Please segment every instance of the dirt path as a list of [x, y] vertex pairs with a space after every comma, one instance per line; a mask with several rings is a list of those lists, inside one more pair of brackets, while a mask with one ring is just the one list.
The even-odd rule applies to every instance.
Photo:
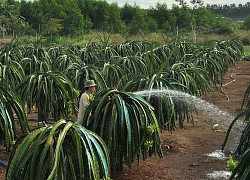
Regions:
[[[112, 179], [117, 180], [156, 180], [160, 179], [169, 180], [202, 180], [211, 179], [206, 175], [215, 171], [221, 171], [226, 170], [226, 160], [221, 160], [209, 157], [206, 154], [213, 152], [216, 150], [220, 150], [226, 134], [222, 132], [215, 132], [212, 128], [217, 121], [208, 117], [210, 116], [200, 114], [195, 119], [195, 124], [194, 128], [191, 124], [185, 124], [184, 129], [171, 133], [166, 131], [162, 133], [162, 140], [163, 158], [153, 157], [141, 162], [139, 168], [134, 164], [131, 169], [125, 166], [123, 171], [119, 172], [112, 176]], [[244, 93], [248, 83], [250, 82], [250, 61], [241, 61], [230, 68], [225, 78], [223, 89], [227, 96], [214, 88], [214, 93], [208, 93], [207, 102], [211, 102], [217, 106], [222, 110], [234, 115], [238, 115], [241, 105]], [[4, 151], [2, 146], [0, 144], [0, 160], [8, 161], [9, 154]], [[0, 166], [0, 180], [4, 178], [5, 169]]]

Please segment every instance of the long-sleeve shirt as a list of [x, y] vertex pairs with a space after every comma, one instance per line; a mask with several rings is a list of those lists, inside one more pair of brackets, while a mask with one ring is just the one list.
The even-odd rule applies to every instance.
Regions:
[[85, 92], [81, 95], [79, 103], [79, 112], [78, 114], [77, 123], [82, 125], [83, 121], [83, 117], [87, 107], [88, 106], [90, 102], [89, 101], [89, 95]]

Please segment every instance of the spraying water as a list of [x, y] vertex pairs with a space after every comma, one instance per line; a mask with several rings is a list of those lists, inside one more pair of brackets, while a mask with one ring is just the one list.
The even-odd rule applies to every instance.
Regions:
[[[227, 112], [220, 110], [217, 106], [202, 99], [184, 92], [179, 91], [175, 90], [167, 89], [162, 90], [154, 89], [149, 91], [147, 90], [133, 92], [133, 94], [146, 97], [150, 96], [165, 96], [170, 97], [175, 101], [184, 102], [191, 106], [195, 106], [197, 112], [208, 116], [212, 119], [215, 124], [214, 126], [215, 128], [219, 128], [220, 131], [225, 132], [226, 132], [230, 124], [235, 118], [235, 117], [231, 115]], [[232, 130], [231, 134], [234, 134], [234, 141], [235, 141], [234, 146], [236, 145], [236, 141], [238, 141], [240, 136], [243, 129], [242, 123], [238, 121], [237, 121]], [[237, 136], [235, 136], [236, 133]]]
[[210, 157], [215, 158], [221, 160], [226, 160], [227, 158], [225, 154], [226, 153], [224, 153], [220, 150], [214, 150], [216, 151], [206, 154], [209, 158]]
[[226, 124], [226, 127], [235, 117], [226, 112], [223, 111], [213, 104], [206, 101], [202, 99], [184, 92], [173, 90], [167, 89], [165, 90], [156, 90], [146, 91], [148, 90], [134, 92], [134, 94], [141, 96], [166, 96], [170, 97], [175, 101], [185, 102], [189, 105], [191, 106], [193, 105], [197, 108], [198, 112], [200, 112], [203, 114], [207, 115], [211, 118], [217, 121], [215, 121], [215, 122], [221, 125], [224, 123]]
[[229, 179], [229, 178], [231, 174], [231, 172], [227, 171], [215, 171], [206, 175], [210, 178], [208, 179], [214, 179], [225, 180]]

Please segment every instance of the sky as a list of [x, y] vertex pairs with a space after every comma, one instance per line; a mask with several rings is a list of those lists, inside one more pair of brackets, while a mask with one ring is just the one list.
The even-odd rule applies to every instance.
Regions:
[[[118, 6], [122, 6], [121, 7], [126, 3], [129, 3], [131, 5], [137, 4], [138, 5], [142, 8], [149, 8], [151, 6], [155, 7], [156, 3], [158, 2], [162, 3], [166, 3], [168, 6], [168, 8], [171, 8], [172, 6], [172, 4], [178, 4], [174, 1], [176, 0], [105, 0], [109, 3], [113, 3], [114, 2], [118, 4]], [[250, 2], [250, 0], [204, 0], [204, 5], [209, 4], [222, 4], [220, 5], [227, 4], [236, 4], [236, 5], [240, 4], [244, 4], [248, 2]], [[190, 2], [190, 0], [186, 0], [186, 2]]]

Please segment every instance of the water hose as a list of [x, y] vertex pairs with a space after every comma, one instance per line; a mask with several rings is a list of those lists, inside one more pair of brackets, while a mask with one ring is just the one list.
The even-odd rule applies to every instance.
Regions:
[[7, 167], [9, 165], [3, 161], [0, 160], [0, 165], [5, 166], [3, 167]]
[[233, 77], [234, 73], [232, 73], [230, 77], [230, 78], [233, 80], [223, 85], [222, 86], [222, 81], [221, 84], [220, 89], [222, 93], [226, 96], [227, 100], [228, 103], [229, 101], [229, 97], [225, 92], [223, 89], [223, 86], [226, 86], [231, 83], [235, 81], [235, 78]]
[[222, 81], [221, 84], [220, 89], [222, 93], [226, 96], [228, 102], [230, 100], [228, 95], [227, 95], [223, 89], [223, 87], [228, 85], [233, 82], [237, 80], [232, 76], [237, 75], [250, 75], [250, 73], [232, 73], [230, 77], [230, 78], [233, 80], [223, 85], [222, 86]]

